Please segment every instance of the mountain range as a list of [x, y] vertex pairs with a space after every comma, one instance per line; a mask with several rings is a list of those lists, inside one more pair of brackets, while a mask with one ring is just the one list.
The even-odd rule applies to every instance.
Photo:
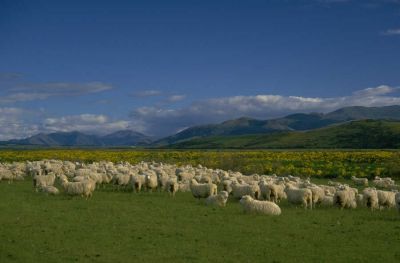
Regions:
[[20, 146], [48, 146], [52, 147], [61, 146], [86, 146], [99, 147], [122, 146], [134, 146], [147, 145], [152, 142], [152, 138], [143, 134], [130, 130], [122, 130], [103, 136], [89, 135], [77, 131], [71, 132], [58, 132], [47, 134], [41, 133], [25, 139], [17, 140], [12, 140], [0, 142], [0, 145], [13, 146], [13, 145]]
[[[156, 140], [143, 134], [130, 130], [122, 130], [103, 136], [89, 135], [77, 131], [71, 132], [58, 132], [47, 134], [41, 133], [25, 139], [4, 141], [0, 145], [7, 146], [69, 146], [73, 147], [88, 146], [94, 147], [135, 146], [162, 148], [168, 147], [177, 148], [312, 148], [396, 148], [400, 146], [396, 144], [400, 135], [400, 109], [400, 105], [381, 107], [364, 107], [358, 106], [342, 108], [329, 113], [298, 113], [275, 119], [261, 120], [243, 117], [216, 124], [193, 126], [173, 135]], [[361, 137], [368, 141], [375, 139], [379, 141], [369, 146], [367, 142], [361, 142]]]
[[159, 140], [153, 143], [158, 146], [164, 146], [176, 144], [195, 139], [204, 138], [212, 136], [236, 136], [254, 134], [267, 134], [292, 131], [303, 131], [321, 128], [331, 125], [350, 121], [370, 119], [377, 120], [400, 120], [400, 105], [377, 107], [364, 107], [358, 106], [342, 108], [326, 114], [318, 113], [303, 114], [305, 113], [292, 114], [281, 118], [266, 120], [259, 120], [248, 118], [242, 118], [226, 121], [219, 124], [204, 125], [191, 127], [184, 130], [176, 134]]

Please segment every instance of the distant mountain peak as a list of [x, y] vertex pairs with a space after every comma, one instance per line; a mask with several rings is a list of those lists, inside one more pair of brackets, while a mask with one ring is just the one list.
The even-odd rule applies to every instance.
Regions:
[[103, 146], [130, 146], [145, 145], [151, 143], [152, 139], [149, 137], [138, 132], [130, 130], [120, 130], [104, 136], [90, 135], [77, 131], [62, 132], [42, 133], [20, 140], [12, 140], [0, 143], [3, 145], [24, 145], [47, 146], [84, 146], [100, 147]]

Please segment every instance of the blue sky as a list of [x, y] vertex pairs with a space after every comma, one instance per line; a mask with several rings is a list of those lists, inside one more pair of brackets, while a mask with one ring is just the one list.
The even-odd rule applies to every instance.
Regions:
[[327, 112], [341, 107], [354, 105], [373, 106], [400, 104], [398, 88], [400, 84], [400, 0], [302, 0], [238, 1], [234, 0], [194, 1], [39, 1], [0, 0], [0, 139], [21, 138], [40, 132], [80, 130], [89, 133], [105, 133], [128, 128], [159, 137], [167, 135], [193, 125], [218, 122], [228, 119], [245, 116], [264, 119], [278, 117], [295, 112]]

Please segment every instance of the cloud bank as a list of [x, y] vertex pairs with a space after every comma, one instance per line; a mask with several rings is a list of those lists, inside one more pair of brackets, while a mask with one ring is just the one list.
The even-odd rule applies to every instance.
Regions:
[[274, 95], [236, 96], [231, 97], [213, 98], [200, 101], [196, 101], [186, 107], [179, 108], [143, 107], [134, 109], [131, 113], [132, 120], [145, 131], [150, 134], [157, 136], [162, 136], [174, 133], [187, 127], [195, 125], [220, 122], [225, 120], [244, 116], [253, 118], [266, 119], [280, 117], [293, 113], [302, 112], [328, 112], [339, 108], [351, 106], [383, 106], [400, 104], [400, 97], [390, 95], [400, 90], [397, 88], [385, 85], [359, 90], [348, 96], [323, 98], [315, 97], [288, 96]]
[[[134, 108], [126, 118], [118, 119], [113, 118], [106, 114], [92, 114], [86, 113], [75, 115], [69, 115], [58, 117], [44, 116], [44, 114], [36, 114], [31, 110], [15, 107], [0, 107], [0, 140], [6, 140], [16, 138], [24, 138], [38, 133], [79, 131], [91, 134], [97, 134], [102, 135], [124, 129], [130, 129], [150, 135], [158, 137], [170, 135], [190, 126], [220, 122], [245, 116], [253, 118], [266, 119], [281, 117], [291, 113], [328, 112], [344, 107], [353, 106], [377, 106], [400, 105], [399, 88], [386, 85], [381, 85], [376, 87], [368, 88], [354, 92], [348, 96], [328, 97], [310, 97], [263, 94], [251, 96], [233, 96], [194, 101], [182, 107], [177, 107], [172, 104], [155, 104], [156, 106]], [[179, 101], [186, 98], [182, 95], [172, 95], [171, 101]], [[18, 100], [23, 101], [23, 95]], [[90, 89], [93, 91], [102, 89]]]

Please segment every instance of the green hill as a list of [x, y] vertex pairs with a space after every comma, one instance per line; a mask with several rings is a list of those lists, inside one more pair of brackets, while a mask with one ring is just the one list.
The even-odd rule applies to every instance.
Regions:
[[211, 137], [194, 139], [168, 146], [174, 148], [202, 148], [206, 149], [219, 148], [236, 148], [245, 149], [268, 148], [272, 149], [295, 148], [329, 148], [327, 149], [340, 148], [369, 149], [390, 148], [400, 148], [400, 121], [375, 120], [363, 120], [348, 122], [308, 131], [301, 131], [279, 132], [268, 134], [259, 134], [235, 136], [215, 136]]
[[326, 114], [318, 113], [308, 113], [310, 114], [300, 113], [292, 114], [281, 118], [265, 120], [260, 120], [248, 118], [241, 118], [227, 121], [217, 124], [213, 124], [190, 127], [176, 134], [161, 139], [153, 143], [154, 146], [164, 146], [174, 144], [181, 143], [195, 139], [203, 138], [207, 138], [211, 136], [232, 136], [256, 134], [270, 134], [278, 132], [303, 131], [321, 128], [329, 125], [343, 123], [348, 121], [369, 119], [392, 120], [400, 120], [400, 105], [392, 105], [394, 106], [376, 107], [365, 107], [357, 106], [342, 108]]

